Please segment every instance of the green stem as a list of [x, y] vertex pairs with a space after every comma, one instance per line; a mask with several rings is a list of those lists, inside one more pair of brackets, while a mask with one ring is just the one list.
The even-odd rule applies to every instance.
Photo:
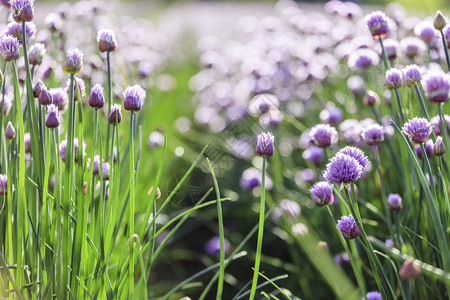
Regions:
[[449, 56], [447, 43], [444, 34], [442, 30], [440, 32], [443, 43], [443, 46], [445, 54], [447, 66], [447, 72], [450, 71], [450, 60]]
[[261, 192], [260, 212], [259, 219], [259, 223], [258, 236], [256, 253], [254, 271], [252, 282], [251, 293], [249, 299], [253, 300], [255, 296], [257, 284], [261, 257], [262, 243], [263, 239], [264, 223], [265, 217], [264, 219], [265, 203], [265, 179], [266, 163], [266, 159], [264, 156], [263, 161], [262, 171]]
[[64, 294], [65, 287], [64, 283], [63, 268], [62, 243], [61, 242], [62, 238], [61, 231], [61, 218], [60, 214], [61, 198], [61, 171], [60, 167], [59, 146], [59, 141], [58, 128], [52, 131], [55, 155], [55, 178], [54, 193], [56, 194], [55, 199], [56, 204], [55, 205], [56, 214], [55, 229], [55, 240], [56, 248], [55, 246], [56, 258], [56, 274], [57, 278], [56, 283], [56, 291], [57, 299], [65, 299]]
[[390, 67], [386, 54], [384, 47], [382, 38], [379, 38], [379, 42], [382, 50], [382, 55], [384, 66], [385, 71], [386, 71], [391, 68]]
[[219, 277], [216, 298], [218, 300], [222, 299], [223, 286], [224, 274], [224, 262], [225, 258], [224, 243], [224, 233], [222, 213], [222, 208], [220, 200], [220, 193], [219, 188], [215, 174], [209, 159], [207, 157], [207, 162], [212, 175], [216, 192], [217, 202], [217, 213], [219, 229], [220, 245], [220, 260]]
[[[63, 221], [63, 234], [61, 235], [64, 252], [63, 250], [63, 265], [66, 266], [70, 265], [70, 239], [71, 233], [70, 235], [69, 222], [70, 202], [72, 191], [73, 166], [74, 136], [74, 118], [75, 114], [74, 105], [74, 97], [73, 93], [74, 89], [74, 74], [70, 74], [69, 95], [69, 102], [67, 130], [65, 166], [64, 177], [64, 195], [62, 199], [64, 208]], [[68, 268], [64, 267], [63, 269], [64, 277], [64, 282], [69, 282], [69, 277]]]
[[19, 188], [17, 192], [18, 194], [18, 216], [17, 223], [22, 225], [23, 227], [18, 230], [17, 243], [18, 243], [16, 260], [17, 258], [17, 274], [16, 272], [18, 286], [23, 286], [25, 283], [24, 271], [25, 266], [24, 265], [23, 244], [22, 244], [24, 235], [22, 235], [27, 233], [26, 211], [25, 178], [25, 156], [24, 133], [24, 125], [22, 107], [21, 99], [19, 90], [19, 86], [16, 61], [12, 61], [15, 98], [17, 105], [17, 110], [19, 125]]
[[419, 99], [419, 101], [421, 108], [422, 112], [428, 121], [430, 120], [425, 104], [421, 93], [418, 85], [415, 85], [414, 88]]
[[[132, 260], [134, 257], [134, 243], [133, 239], [134, 229], [134, 215], [135, 189], [134, 191], [135, 186], [134, 177], [135, 179], [134, 172], [134, 131], [135, 113], [131, 111], [130, 128], [130, 150], [129, 155], [130, 163], [129, 161], [130, 169], [130, 188], [129, 211], [129, 220], [130, 252], [129, 256]], [[129, 274], [128, 272], [129, 280], [129, 292], [128, 296], [132, 299], [134, 290], [134, 264], [129, 262]]]

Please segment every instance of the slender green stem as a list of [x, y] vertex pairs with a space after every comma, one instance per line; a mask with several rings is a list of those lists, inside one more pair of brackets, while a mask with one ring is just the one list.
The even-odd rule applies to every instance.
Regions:
[[219, 229], [220, 245], [220, 260], [219, 277], [216, 298], [218, 300], [222, 299], [223, 286], [224, 274], [224, 262], [225, 258], [224, 243], [224, 233], [222, 213], [222, 208], [220, 200], [219, 202], [220, 197], [220, 193], [219, 188], [215, 174], [209, 159], [207, 157], [207, 162], [211, 173], [213, 178], [216, 193], [217, 201], [217, 213]]
[[[65, 212], [63, 215], [63, 234], [61, 235], [64, 252], [63, 250], [63, 265], [66, 266], [70, 265], [70, 242], [69, 216], [68, 214], [70, 210], [70, 202], [72, 191], [73, 166], [74, 138], [74, 119], [75, 115], [74, 102], [74, 97], [73, 93], [74, 89], [74, 74], [70, 74], [69, 95], [68, 123], [66, 124], [67, 132], [65, 165], [64, 178], [64, 195], [62, 199]], [[65, 266], [63, 269], [64, 277], [64, 282], [69, 282], [69, 275], [68, 270]]]
[[252, 283], [251, 293], [249, 299], [253, 300], [255, 296], [258, 278], [261, 256], [262, 243], [263, 239], [264, 223], [265, 217], [264, 219], [265, 203], [265, 179], [266, 163], [266, 159], [264, 156], [263, 161], [262, 171], [261, 190], [261, 197], [260, 208], [259, 223], [258, 236], [256, 253], [254, 271]]
[[396, 99], [398, 104], [400, 119], [403, 122], [401, 123], [405, 123], [406, 118], [405, 116], [405, 112], [403, 106], [401, 95], [398, 89], [396, 89], [394, 90]]
[[385, 71], [388, 71], [386, 70], [390, 69], [389, 61], [388, 61], [384, 47], [383, 43], [383, 39], [381, 38], [379, 38], [379, 42], [382, 50], [382, 55], [384, 66]]
[[[135, 188], [134, 190], [135, 185], [134, 178], [135, 178], [134, 173], [134, 131], [135, 113], [131, 111], [130, 128], [130, 150], [129, 155], [130, 175], [129, 173], [130, 179], [130, 188], [129, 211], [129, 225], [130, 247], [130, 253], [129, 255], [130, 259], [134, 259], [134, 243], [133, 239], [134, 229], [134, 216]], [[134, 289], [134, 263], [129, 263], [129, 271], [128, 275], [129, 281], [129, 291], [128, 295], [132, 300]]]
[[17, 192], [18, 194], [18, 216], [17, 223], [24, 227], [18, 229], [17, 243], [18, 243], [16, 260], [17, 258], [17, 274], [16, 272], [18, 286], [22, 286], [25, 284], [24, 263], [23, 242], [23, 238], [27, 233], [27, 228], [26, 213], [27, 209], [26, 205], [25, 184], [25, 156], [24, 133], [24, 127], [22, 107], [21, 99], [19, 91], [19, 86], [16, 61], [12, 61], [15, 98], [17, 105], [17, 110], [19, 125], [18, 124], [19, 132], [19, 188]]
[[441, 37], [443, 44], [444, 51], [445, 53], [447, 68], [447, 72], [450, 71], [450, 60], [449, 56], [447, 43], [443, 32], [444, 31], [440, 30]]
[[[22, 40], [23, 52], [25, 67], [26, 75], [27, 107], [30, 124], [31, 132], [31, 142], [33, 161], [36, 165], [35, 171], [38, 183], [41, 184], [43, 179], [44, 174], [43, 155], [43, 140], [37, 141], [39, 136], [38, 126], [34, 126], [37, 124], [36, 115], [36, 110], [34, 102], [33, 94], [32, 79], [29, 64], [27, 50], [26, 22], [22, 22]], [[35, 146], [39, 144], [39, 147]]]
[[374, 252], [373, 248], [368, 239], [361, 219], [357, 201], [355, 194], [354, 186], [351, 184], [351, 191], [347, 190], [351, 205], [350, 206], [352, 213], [355, 217], [355, 221], [361, 233], [360, 237], [365, 250], [369, 258], [369, 261], [373, 270], [373, 273], [377, 283], [379, 289], [381, 293], [385, 295], [384, 298], [388, 299], [386, 292], [383, 287], [383, 283], [380, 278], [382, 278], [392, 297], [395, 299], [395, 293], [392, 288], [380, 263]]
[[[358, 258], [357, 253], [353, 253], [349, 248], [344, 238], [337, 228], [335, 229], [341, 242], [341, 243], [349, 257], [351, 266], [355, 276], [357, 283], [362, 295], [366, 296], [366, 291], [364, 278], [360, 268], [359, 265], [355, 259], [357, 256]], [[330, 208], [330, 205], [326, 205], [329, 214], [333, 224], [336, 224], [336, 221]]]
[[420, 90], [418, 85], [415, 85], [414, 88], [417, 95], [419, 99], [419, 101], [421, 108], [423, 114], [428, 121], [430, 120], [425, 104]]
[[61, 173], [59, 151], [59, 139], [58, 130], [56, 127], [52, 132], [54, 146], [55, 158], [55, 186], [54, 184], [56, 218], [55, 223], [55, 240], [56, 248], [55, 246], [56, 266], [56, 278], [57, 276], [56, 285], [56, 293], [58, 299], [65, 299], [64, 293], [65, 289], [63, 271], [63, 263], [62, 248], [61, 221], [60, 211], [61, 201]]
[[376, 166], [380, 182], [382, 195], [382, 199], [381, 200], [383, 208], [385, 213], [390, 234], [392, 237], [395, 242], [396, 240], [396, 245], [398, 248], [397, 238], [394, 232], [391, 219], [391, 215], [387, 202], [387, 198], [382, 175], [381, 164], [380, 156], [378, 147], [375, 147], [376, 162]]
[[[107, 51], [107, 75], [108, 87], [107, 91], [108, 101], [107, 106], [108, 104], [108, 112], [107, 116], [109, 116], [111, 112], [112, 102], [113, 91], [112, 90], [111, 68], [110, 61], [110, 51]], [[109, 153], [109, 143], [111, 131], [111, 126], [108, 122], [107, 128], [106, 145], [106, 155], [110, 154]]]

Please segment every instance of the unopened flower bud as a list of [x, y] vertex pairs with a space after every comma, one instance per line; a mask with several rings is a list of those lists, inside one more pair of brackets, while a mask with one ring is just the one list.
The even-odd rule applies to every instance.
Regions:
[[121, 110], [121, 105], [119, 104], [114, 104], [111, 108], [111, 112], [108, 118], [108, 122], [111, 124], [112, 124], [116, 125], [120, 123], [122, 119]]
[[53, 104], [49, 104], [47, 110], [47, 115], [45, 123], [46, 127], [53, 129], [59, 126], [60, 123], [59, 118], [59, 114], [58, 107]]
[[440, 157], [444, 155], [445, 153], [445, 147], [443, 142], [442, 137], [438, 136], [436, 139], [436, 141], [433, 147], [433, 152], [436, 156]]
[[10, 0], [10, 3], [12, 8], [13, 14], [12, 13], [13, 18], [17, 23], [28, 22], [32, 21], [34, 16], [34, 0]]
[[48, 92], [46, 88], [43, 88], [40, 93], [39, 97], [38, 98], [40, 104], [43, 105], [48, 105], [52, 104], [53, 99], [52, 95]]
[[444, 30], [443, 29], [446, 25], [447, 24], [445, 19], [442, 14], [441, 11], [437, 11], [434, 19], [433, 24], [434, 28], [440, 31]]
[[14, 139], [16, 134], [16, 132], [11, 122], [8, 122], [6, 128], [5, 133], [5, 137], [10, 140]]
[[371, 90], [368, 90], [364, 96], [363, 99], [363, 103], [367, 106], [371, 107], [379, 104], [380, 102], [380, 98], [377, 93]]
[[33, 94], [34, 98], [38, 98], [39, 97], [42, 90], [47, 88], [46, 87], [45, 84], [40, 80], [38, 80], [33, 89]]
[[83, 53], [78, 49], [71, 49], [67, 51], [67, 58], [62, 68], [65, 73], [76, 74], [82, 73], [81, 72], [83, 68], [83, 63], [82, 59], [83, 57]]
[[98, 47], [99, 51], [103, 53], [107, 51], [112, 52], [116, 50], [117, 46], [117, 42], [115, 36], [114, 31], [106, 29], [103, 29], [98, 31], [97, 42], [98, 40]]
[[[157, 187], [155, 195], [155, 199], [159, 199], [161, 196], [161, 192], [159, 188], [160, 187]], [[153, 187], [151, 187], [148, 191], [148, 196], [152, 196], [151, 195], [153, 191]]]
[[262, 133], [258, 135], [257, 139], [256, 154], [261, 157], [270, 157], [273, 155], [274, 151], [274, 136], [269, 132], [265, 133]]
[[400, 195], [396, 194], [390, 194], [387, 199], [388, 205], [390, 211], [400, 211], [402, 208], [402, 199]]
[[410, 258], [406, 260], [405, 260], [399, 272], [400, 277], [403, 279], [412, 280], [410, 279], [415, 279], [419, 277], [421, 273], [421, 268], [416, 263], [415, 265], [414, 259]]

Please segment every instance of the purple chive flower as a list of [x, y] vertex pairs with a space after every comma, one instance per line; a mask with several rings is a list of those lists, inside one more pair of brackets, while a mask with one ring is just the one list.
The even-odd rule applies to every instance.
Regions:
[[40, 43], [36, 43], [30, 47], [28, 54], [29, 63], [32, 65], [39, 65], [41, 64], [46, 53], [46, 49], [44, 44]]
[[[82, 98], [85, 96], [86, 92], [86, 90], [84, 80], [78, 77], [75, 77], [74, 86], [74, 101], [76, 101], [78, 100], [77, 89], [77, 85], [79, 90], [80, 94], [81, 99]], [[66, 93], [69, 94], [70, 84], [70, 79], [68, 79], [66, 83]]]
[[93, 167], [92, 165], [93, 171], [92, 169], [93, 175], [99, 175], [100, 165], [100, 157], [99, 155], [95, 155], [93, 161]]
[[65, 73], [76, 74], [80, 73], [82, 71], [83, 67], [83, 63], [82, 58], [83, 60], [83, 54], [80, 50], [75, 48], [76, 49], [69, 49], [67, 52], [67, 58], [62, 68]]
[[324, 156], [324, 151], [322, 148], [315, 146], [310, 146], [309, 148], [304, 151], [302, 155], [304, 159], [311, 162], [316, 166], [320, 166], [321, 162], [322, 163]]
[[7, 176], [8, 175], [0, 174], [0, 195], [4, 195], [3, 196], [7, 194]]
[[333, 191], [333, 184], [331, 184], [325, 181], [320, 181], [322, 182], [318, 182], [311, 187], [310, 191], [316, 204], [316, 205], [320, 207], [324, 205], [333, 204], [334, 200]]
[[53, 101], [52, 103], [58, 107], [60, 113], [63, 113], [67, 110], [67, 106], [69, 101], [67, 93], [61, 88], [53, 88], [49, 90], [50, 94], [52, 95]]
[[358, 96], [364, 94], [366, 87], [364, 81], [364, 80], [361, 76], [357, 75], [352, 75], [354, 76], [350, 76], [347, 80], [347, 88], [356, 96]]
[[47, 105], [52, 104], [53, 99], [51, 93], [47, 91], [47, 90], [44, 86], [39, 95], [38, 100], [41, 105]]
[[287, 199], [283, 199], [280, 203], [280, 205], [276, 207], [275, 208], [271, 216], [272, 220], [276, 223], [280, 220], [281, 216], [284, 215], [290, 219], [294, 219], [298, 218], [301, 213], [301, 209], [298, 203], [292, 200]]
[[[435, 135], [438, 136], [441, 134], [441, 120], [439, 115], [438, 115], [431, 118], [431, 121]], [[444, 115], [444, 118], [447, 124], [447, 128], [450, 127], [450, 116], [448, 115]]]
[[390, 194], [387, 199], [389, 210], [394, 211], [400, 211], [402, 208], [402, 199], [400, 195], [398, 194]]
[[259, 157], [270, 157], [273, 155], [274, 151], [274, 136], [269, 132], [265, 132], [267, 133], [263, 133], [259, 134], [257, 138], [256, 153]]
[[146, 94], [145, 90], [139, 85], [134, 85], [132, 86], [128, 86], [124, 92], [123, 91], [124, 101], [124, 109], [130, 111], [134, 112], [138, 112], [141, 110]]
[[323, 177], [329, 182], [339, 184], [344, 184], [346, 185], [355, 182], [362, 174], [363, 168], [359, 162], [354, 158], [346, 154], [342, 153], [338, 153], [329, 161], [331, 162], [327, 164], [326, 169], [323, 173]]
[[109, 180], [110, 170], [110, 166], [109, 162], [103, 162], [102, 165], [103, 180]]
[[432, 126], [431, 123], [427, 120], [428, 119], [416, 117], [412, 119], [405, 123], [402, 129], [405, 134], [409, 136], [410, 140], [415, 144], [420, 144], [424, 143], [428, 140], [432, 130]]
[[386, 56], [389, 60], [394, 60], [397, 58], [400, 45], [398, 42], [398, 41], [391, 39], [387, 39], [383, 41], [383, 44]]
[[[22, 25], [15, 22], [9, 22], [3, 33], [6, 35], [10, 35], [15, 37], [18, 39], [19, 43], [22, 43]], [[25, 25], [26, 39], [28, 40], [34, 36], [36, 32], [36, 25], [33, 23], [26, 23]]]
[[5, 137], [9, 140], [11, 140], [15, 138], [16, 132], [11, 122], [9, 121], [7, 124], [5, 131]]
[[437, 36], [437, 32], [433, 26], [430, 22], [423, 21], [416, 25], [414, 29], [414, 33], [424, 42], [428, 45], [433, 44]]
[[[59, 149], [60, 156], [63, 162], [66, 162], [67, 142], [67, 140], [64, 140], [60, 142]], [[74, 149], [73, 154], [75, 163], [79, 162], [78, 161], [78, 159], [79, 143], [78, 138], [75, 138], [74, 141]], [[82, 145], [82, 156], [84, 157], [86, 154], [85, 150], [86, 148], [86, 144], [83, 140]]]
[[31, 151], [31, 137], [29, 132], [25, 132], [24, 135], [24, 145], [25, 151], [26, 153], [30, 153]]
[[378, 124], [372, 124], [363, 129], [361, 135], [363, 139], [367, 144], [367, 145], [372, 147], [373, 146], [379, 145], [380, 143], [384, 141], [384, 132], [383, 127]]
[[378, 54], [374, 51], [370, 49], [366, 48], [362, 48], [364, 49], [359, 49], [352, 53], [349, 57], [348, 61], [348, 65], [351, 69], [356, 70], [363, 71], [376, 65], [379, 63], [379, 58]]
[[439, 157], [443, 156], [445, 153], [445, 147], [441, 136], [438, 136], [436, 139], [436, 141], [433, 147], [433, 151], [434, 155], [438, 156]]
[[114, 31], [107, 29], [102, 29], [98, 31], [97, 39], [99, 51], [103, 53], [107, 51], [112, 52], [116, 50], [117, 46], [117, 42], [116, 40]]
[[34, 0], [11, 0], [8, 2], [10, 2], [13, 14], [13, 18], [17, 23], [28, 22], [32, 21], [34, 16]]
[[401, 71], [399, 69], [395, 68], [392, 68], [386, 71], [386, 85], [388, 89], [397, 89], [403, 86], [403, 75]]
[[311, 129], [310, 134], [311, 141], [316, 145], [322, 148], [325, 148], [337, 142], [337, 132], [335, 128], [330, 126], [329, 124], [318, 124]]
[[260, 185], [260, 179], [259, 179], [261, 175], [259, 171], [255, 168], [247, 168], [242, 174], [240, 181], [240, 185], [243, 189], [250, 190]]
[[342, 121], [343, 117], [343, 113], [341, 109], [336, 107], [331, 107], [333, 108], [328, 108], [321, 111], [319, 115], [322, 121], [322, 122], [327, 123], [334, 125], [336, 125], [340, 123]]
[[426, 96], [430, 102], [435, 103], [444, 103], [448, 101], [449, 94], [450, 88], [450, 80], [449, 76], [441, 71], [429, 71], [423, 76], [422, 85]]
[[102, 85], [97, 83], [92, 87], [91, 92], [89, 99], [89, 105], [94, 108], [97, 109], [101, 109], [104, 105], [105, 101], [103, 92], [104, 90], [103, 86]]
[[375, 39], [384, 38], [388, 35], [389, 30], [388, 25], [388, 21], [386, 16], [383, 12], [379, 11], [374, 11], [366, 16], [365, 20], [368, 27], [372, 35]]
[[[425, 148], [427, 157], [430, 158], [433, 156], [433, 149], [434, 145], [432, 140], [430, 138], [425, 144]], [[423, 155], [422, 150], [420, 146], [415, 146], [415, 150], [417, 155], [419, 159], [422, 159]]]
[[[220, 253], [220, 237], [216, 236], [215, 236], [206, 243], [205, 248], [205, 252], [209, 255], [215, 257], [219, 255]], [[226, 239], [224, 239], [224, 253], [225, 253], [229, 252], [230, 248], [230, 242]]]
[[367, 90], [367, 91], [363, 98], [363, 103], [367, 106], [371, 107], [379, 104], [380, 102], [380, 98], [377, 93], [371, 90]]
[[281, 211], [289, 217], [292, 218], [297, 218], [299, 217], [301, 213], [301, 209], [298, 203], [292, 200], [287, 199], [283, 199], [280, 203], [280, 207]]
[[57, 32], [58, 31], [62, 28], [63, 24], [62, 20], [60, 15], [56, 13], [51, 13], [47, 15], [45, 19], [45, 23], [49, 30], [53, 32]]
[[393, 248], [394, 244], [392, 239], [386, 239], [385, 241], [385, 245], [389, 248]]
[[45, 124], [47, 127], [52, 129], [58, 127], [60, 122], [59, 119], [59, 114], [57, 105], [51, 104], [47, 106], [47, 114]]
[[351, 214], [347, 216], [342, 216], [340, 220], [338, 220], [337, 227], [337, 228], [341, 233], [342, 235], [348, 239], [353, 239], [360, 235], [360, 231], [352, 215]]
[[400, 41], [400, 46], [402, 54], [408, 59], [413, 59], [417, 56], [422, 56], [424, 52], [425, 52], [427, 48], [425, 44], [421, 39], [414, 37], [406, 37]]
[[367, 300], [383, 300], [382, 297], [382, 296], [379, 292], [375, 291], [371, 291], [373, 292], [368, 292], [366, 295]]
[[14, 61], [12, 60], [17, 60], [20, 56], [19, 43], [18, 39], [12, 36], [6, 35], [2, 35], [0, 38], [0, 56], [7, 62]]
[[343, 148], [337, 153], [340, 153], [345, 154], [353, 158], [362, 166], [363, 170], [369, 165], [369, 161], [367, 157], [361, 149], [355, 147], [349, 146], [347, 146]]
[[111, 108], [111, 112], [108, 118], [108, 122], [111, 124], [116, 125], [120, 123], [122, 119], [121, 110], [121, 105], [119, 104], [113, 104]]
[[421, 82], [422, 76], [420, 70], [418, 66], [414, 64], [404, 67], [406, 68], [403, 71], [405, 79], [405, 85], [408, 87], [412, 87], [416, 85]]

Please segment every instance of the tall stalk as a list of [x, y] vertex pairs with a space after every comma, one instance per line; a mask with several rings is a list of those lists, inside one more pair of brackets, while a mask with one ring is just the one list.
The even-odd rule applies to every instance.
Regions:
[[260, 265], [262, 245], [263, 237], [264, 226], [265, 196], [265, 181], [266, 163], [266, 159], [267, 158], [263, 157], [262, 173], [261, 186], [261, 198], [260, 205], [259, 224], [257, 244], [254, 271], [252, 283], [251, 293], [249, 299], [253, 300], [255, 296], [258, 279]]
[[[134, 124], [136, 116], [135, 112], [131, 112], [130, 125], [130, 147], [129, 158], [130, 174], [129, 172], [130, 180], [130, 186], [129, 209], [129, 232], [130, 240], [129, 238], [130, 248], [130, 253], [129, 255], [130, 259], [134, 259], [134, 236], [133, 238], [134, 230], [134, 211], [135, 197], [134, 162]], [[134, 263], [129, 263], [129, 274], [128, 272], [129, 280], [129, 292], [128, 296], [133, 299], [134, 287]]]
[[24, 133], [24, 126], [22, 106], [19, 88], [18, 75], [16, 62], [12, 61], [14, 89], [14, 93], [17, 106], [19, 137], [19, 180], [18, 184], [19, 188], [17, 191], [18, 195], [18, 214], [17, 223], [23, 228], [19, 228], [17, 234], [17, 253], [16, 257], [17, 265], [16, 273], [17, 283], [19, 287], [23, 286], [25, 282], [24, 266], [25, 260], [23, 240], [25, 236], [27, 236], [27, 225], [26, 215], [27, 207], [25, 191], [25, 156]]

